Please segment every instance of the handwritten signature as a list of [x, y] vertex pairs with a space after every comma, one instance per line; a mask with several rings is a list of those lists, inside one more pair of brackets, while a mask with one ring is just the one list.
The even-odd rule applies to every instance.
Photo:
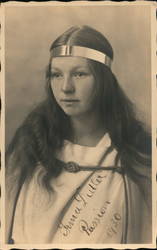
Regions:
[[80, 231], [85, 233], [89, 236], [90, 236], [99, 224], [101, 220], [101, 219], [104, 215], [105, 214], [108, 207], [111, 203], [108, 201], [106, 201], [104, 205], [101, 207], [99, 212], [94, 219], [90, 224], [90, 225], [88, 224], [86, 220], [80, 220]]
[[111, 218], [109, 227], [108, 227], [106, 232], [107, 236], [112, 237], [113, 237], [114, 234], [117, 234], [118, 230], [118, 227], [121, 220], [121, 215], [118, 213], [114, 213], [113, 217]]
[[[97, 172], [96, 176], [91, 177], [89, 182], [87, 185], [88, 189], [86, 193], [83, 193], [79, 192], [79, 193], [75, 195], [74, 200], [75, 201], [77, 202], [77, 205], [75, 206], [71, 215], [68, 219], [66, 223], [62, 221], [61, 222], [59, 225], [60, 232], [61, 232], [64, 237], [68, 236], [72, 228], [75, 224], [76, 221], [78, 220], [79, 216], [84, 208], [87, 206], [88, 202], [88, 200], [92, 198], [96, 192], [98, 187], [102, 182], [106, 176], [103, 171], [98, 171], [100, 172]], [[100, 211], [100, 216], [104, 213], [103, 210], [104, 209], [103, 207], [101, 213]]]

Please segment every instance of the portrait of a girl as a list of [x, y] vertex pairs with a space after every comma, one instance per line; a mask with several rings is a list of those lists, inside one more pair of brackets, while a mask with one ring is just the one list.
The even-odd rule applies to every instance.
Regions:
[[99, 243], [103, 244], [112, 243], [152, 243], [151, 203], [151, 136], [146, 130], [142, 122], [137, 119], [132, 101], [129, 99], [112, 71], [112, 62], [114, 58], [114, 49], [105, 35], [92, 27], [85, 25], [71, 26], [50, 45], [50, 55], [46, 72], [46, 99], [32, 110], [16, 132], [7, 150], [6, 163], [6, 242], [18, 244], [22, 243], [26, 244], [31, 243], [43, 244], [50, 243], [73, 243]]

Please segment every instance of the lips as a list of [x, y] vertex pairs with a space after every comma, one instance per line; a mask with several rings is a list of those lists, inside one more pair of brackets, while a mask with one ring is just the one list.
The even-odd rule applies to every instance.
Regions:
[[65, 102], [69, 103], [70, 101], [70, 103], [75, 102], [79, 102], [79, 100], [77, 99], [61, 99], [61, 102]]

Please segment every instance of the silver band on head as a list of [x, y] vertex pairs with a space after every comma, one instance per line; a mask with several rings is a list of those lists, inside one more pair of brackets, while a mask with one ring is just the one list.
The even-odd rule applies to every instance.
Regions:
[[93, 60], [100, 62], [104, 64], [109, 67], [111, 67], [111, 65], [112, 59], [105, 54], [101, 52], [100, 51], [85, 47], [78, 46], [74, 46], [65, 45], [61, 46], [60, 46], [53, 48], [51, 52], [52, 58], [54, 57], [67, 56], [71, 56], [82, 57]]

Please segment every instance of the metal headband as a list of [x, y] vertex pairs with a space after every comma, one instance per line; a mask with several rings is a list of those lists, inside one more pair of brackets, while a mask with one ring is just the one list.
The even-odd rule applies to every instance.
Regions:
[[54, 57], [65, 56], [73, 56], [82, 57], [94, 60], [102, 63], [109, 67], [111, 67], [111, 65], [112, 59], [105, 54], [101, 52], [100, 51], [85, 47], [78, 46], [74, 46], [64, 45], [62, 46], [60, 46], [53, 48], [51, 52], [52, 58]]

